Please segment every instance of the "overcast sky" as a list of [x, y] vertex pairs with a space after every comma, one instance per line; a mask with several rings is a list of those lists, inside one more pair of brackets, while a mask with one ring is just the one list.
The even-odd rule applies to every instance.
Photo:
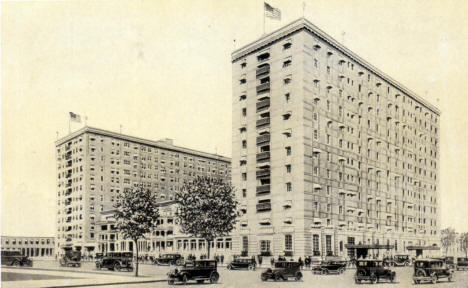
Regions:
[[[177, 145], [231, 156], [231, 70], [230, 55], [236, 44], [240, 47], [262, 36], [263, 0], [207, 1], [203, 0], [169, 1], [137, 1], [68, 1], [2, 2], [2, 78], [1, 143], [2, 235], [53, 236], [55, 228], [56, 167], [54, 145], [57, 130], [61, 138], [68, 133], [68, 112], [86, 115], [90, 126], [117, 131], [122, 124], [124, 133], [150, 139], [173, 138]], [[442, 227], [451, 226], [460, 231], [468, 231], [467, 193], [468, 179], [467, 97], [468, 37], [468, 1], [417, 1], [413, 0], [395, 1], [306, 0], [305, 17], [336, 39], [344, 42], [347, 47], [441, 109], [441, 177]], [[282, 10], [282, 21], [266, 21], [267, 33], [302, 16], [302, 1], [270, 0], [269, 4]], [[73, 124], [73, 131], [81, 127]]]

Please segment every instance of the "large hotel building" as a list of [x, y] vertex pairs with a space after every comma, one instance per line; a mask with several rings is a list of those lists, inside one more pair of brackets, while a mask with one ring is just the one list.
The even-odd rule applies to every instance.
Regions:
[[[56, 142], [57, 171], [57, 224], [56, 251], [59, 255], [66, 249], [82, 250], [84, 255], [100, 252], [133, 250], [131, 241], [122, 241], [113, 224], [113, 206], [117, 194], [125, 189], [129, 189], [140, 184], [156, 193], [161, 203], [170, 203], [175, 192], [180, 190], [185, 182], [197, 176], [221, 177], [230, 180], [230, 158], [175, 146], [171, 140], [152, 141], [95, 128], [85, 127], [64, 137]], [[186, 248], [187, 237], [173, 231], [174, 221], [172, 213], [165, 211], [172, 208], [161, 208], [162, 222], [157, 231], [153, 231], [147, 243], [140, 243], [142, 251], [154, 253], [169, 246], [171, 252], [176, 243], [181, 243], [181, 249]], [[177, 242], [176, 236], [181, 237]]]
[[233, 89], [232, 178], [243, 213], [235, 233], [234, 248], [248, 255], [290, 255], [296, 258], [305, 255], [320, 255], [361, 256], [355, 247], [392, 247], [394, 253], [407, 251], [409, 247], [431, 247], [438, 244], [440, 203], [439, 168], [439, 123], [440, 111], [435, 107], [348, 49], [308, 21], [303, 17], [237, 50], [232, 53]]

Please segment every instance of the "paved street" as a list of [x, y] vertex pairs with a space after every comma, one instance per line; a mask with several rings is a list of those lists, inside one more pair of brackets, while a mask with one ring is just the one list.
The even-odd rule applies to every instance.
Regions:
[[[2, 277], [7, 276], [8, 281], [2, 281], [2, 287], [66, 287], [66, 285], [76, 285], [75, 287], [95, 285], [101, 287], [152, 287], [169, 287], [166, 281], [166, 273], [171, 268], [151, 265], [140, 265], [142, 277], [134, 278], [132, 273], [124, 272], [100, 271], [95, 269], [93, 263], [83, 263], [82, 267], [77, 269], [61, 268], [53, 261], [35, 262], [35, 269], [22, 269], [2, 267]], [[225, 267], [221, 267], [217, 270], [220, 274], [220, 281], [217, 285], [192, 283], [190, 287], [240, 287], [244, 288], [253, 287], [293, 287], [297, 288], [308, 287], [365, 287], [371, 285], [367, 283], [358, 285], [354, 283], [354, 269], [350, 269], [341, 275], [313, 275], [309, 270], [303, 271], [304, 279], [299, 282], [291, 280], [287, 282], [262, 282], [260, 278], [261, 268], [256, 271], [228, 271]], [[412, 267], [405, 268], [393, 268], [397, 274], [396, 283], [389, 283], [383, 282], [376, 285], [379, 287], [468, 287], [468, 271], [456, 271], [456, 282], [450, 283], [444, 280], [435, 285], [428, 284], [415, 286], [412, 281]], [[181, 284], [177, 284], [172, 287], [185, 287]], [[142, 281], [139, 283], [131, 283], [136, 281]], [[113, 285], [104, 285], [111, 282]], [[14, 282], [15, 278], [20, 280]]]

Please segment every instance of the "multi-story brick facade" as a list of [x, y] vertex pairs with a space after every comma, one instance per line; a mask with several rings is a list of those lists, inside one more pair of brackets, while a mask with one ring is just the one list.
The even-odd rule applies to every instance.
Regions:
[[152, 141], [90, 127], [85, 127], [55, 142], [56, 143], [57, 169], [57, 253], [70, 247], [83, 250], [83, 255], [95, 250], [97, 242], [97, 232], [96, 222], [101, 219], [101, 212], [113, 209], [114, 202], [118, 193], [124, 189], [129, 189], [141, 183], [156, 193], [160, 201], [172, 200], [174, 192], [178, 191], [186, 181], [202, 175], [230, 179], [230, 159], [225, 157], [184, 148], [173, 145], [171, 140]]
[[1, 236], [1, 249], [4, 251], [21, 251], [22, 255], [30, 257], [55, 257], [55, 237], [43, 237], [7, 236]]
[[237, 188], [238, 196], [244, 214], [237, 228], [234, 249], [253, 255], [338, 255], [355, 254], [353, 249], [346, 250], [347, 244], [388, 244], [401, 253], [410, 245], [432, 245], [438, 243], [439, 219], [439, 110], [352, 52], [308, 21], [302, 18], [237, 50], [232, 53], [233, 93], [232, 183]]

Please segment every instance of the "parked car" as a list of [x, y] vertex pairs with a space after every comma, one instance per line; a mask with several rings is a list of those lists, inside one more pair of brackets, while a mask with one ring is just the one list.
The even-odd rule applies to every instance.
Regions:
[[369, 260], [357, 260], [356, 265], [355, 283], [361, 283], [361, 281], [369, 281], [373, 284], [377, 282], [381, 279], [385, 279], [391, 282], [395, 281], [396, 273], [389, 269], [384, 267], [382, 260], [367, 259]]
[[182, 255], [174, 253], [175, 254], [164, 254], [154, 260], [155, 264], [162, 265], [180, 265], [183, 263], [183, 259]]
[[256, 268], [256, 262], [254, 259], [245, 257], [238, 257], [233, 259], [227, 266], [227, 269], [232, 270], [238, 269], [242, 269], [255, 270]]
[[457, 271], [459, 270], [463, 270], [468, 269], [468, 258], [460, 257], [457, 258], [457, 263], [456, 267]]
[[59, 260], [60, 266], [67, 267], [81, 267], [81, 253], [80, 251], [66, 250], [65, 253], [61, 259]]
[[17, 266], [27, 266], [32, 267], [33, 263], [32, 260], [25, 256], [19, 251], [3, 251], [2, 249], [1, 254], [1, 261], [2, 265]]
[[219, 279], [219, 275], [217, 271], [217, 262], [214, 260], [195, 260], [190, 262], [186, 262], [183, 266], [178, 267], [168, 273], [168, 284], [172, 285], [176, 282], [181, 282], [185, 284], [189, 281], [194, 280], [198, 283], [202, 283], [206, 280], [208, 280], [212, 283], [216, 283]]
[[454, 281], [454, 271], [447, 266], [446, 262], [442, 259], [418, 259], [420, 260], [415, 260], [414, 265], [414, 272], [413, 279], [415, 284], [419, 284], [422, 282], [429, 281], [436, 284], [439, 279], [443, 278], [447, 278], [449, 282]]
[[131, 252], [110, 252], [105, 255], [100, 259], [96, 261], [96, 268], [99, 269], [106, 268], [110, 270], [119, 271], [123, 269], [129, 271], [133, 271], [133, 267], [132, 262], [133, 253]]
[[312, 270], [313, 274], [319, 274], [326, 275], [330, 273], [335, 273], [342, 274], [345, 270], [347, 265], [346, 261], [339, 259], [332, 259], [328, 260], [326, 259], [319, 264], [314, 266]]
[[411, 262], [409, 255], [395, 255], [393, 258], [393, 265], [396, 266], [409, 266]]
[[300, 265], [298, 262], [288, 261], [278, 261], [274, 263], [275, 267], [273, 269], [269, 268], [261, 274], [261, 280], [266, 281], [272, 279], [275, 281], [283, 280], [285, 281], [289, 279], [290, 277], [294, 277], [297, 281], [301, 280], [303, 275], [300, 270]]

